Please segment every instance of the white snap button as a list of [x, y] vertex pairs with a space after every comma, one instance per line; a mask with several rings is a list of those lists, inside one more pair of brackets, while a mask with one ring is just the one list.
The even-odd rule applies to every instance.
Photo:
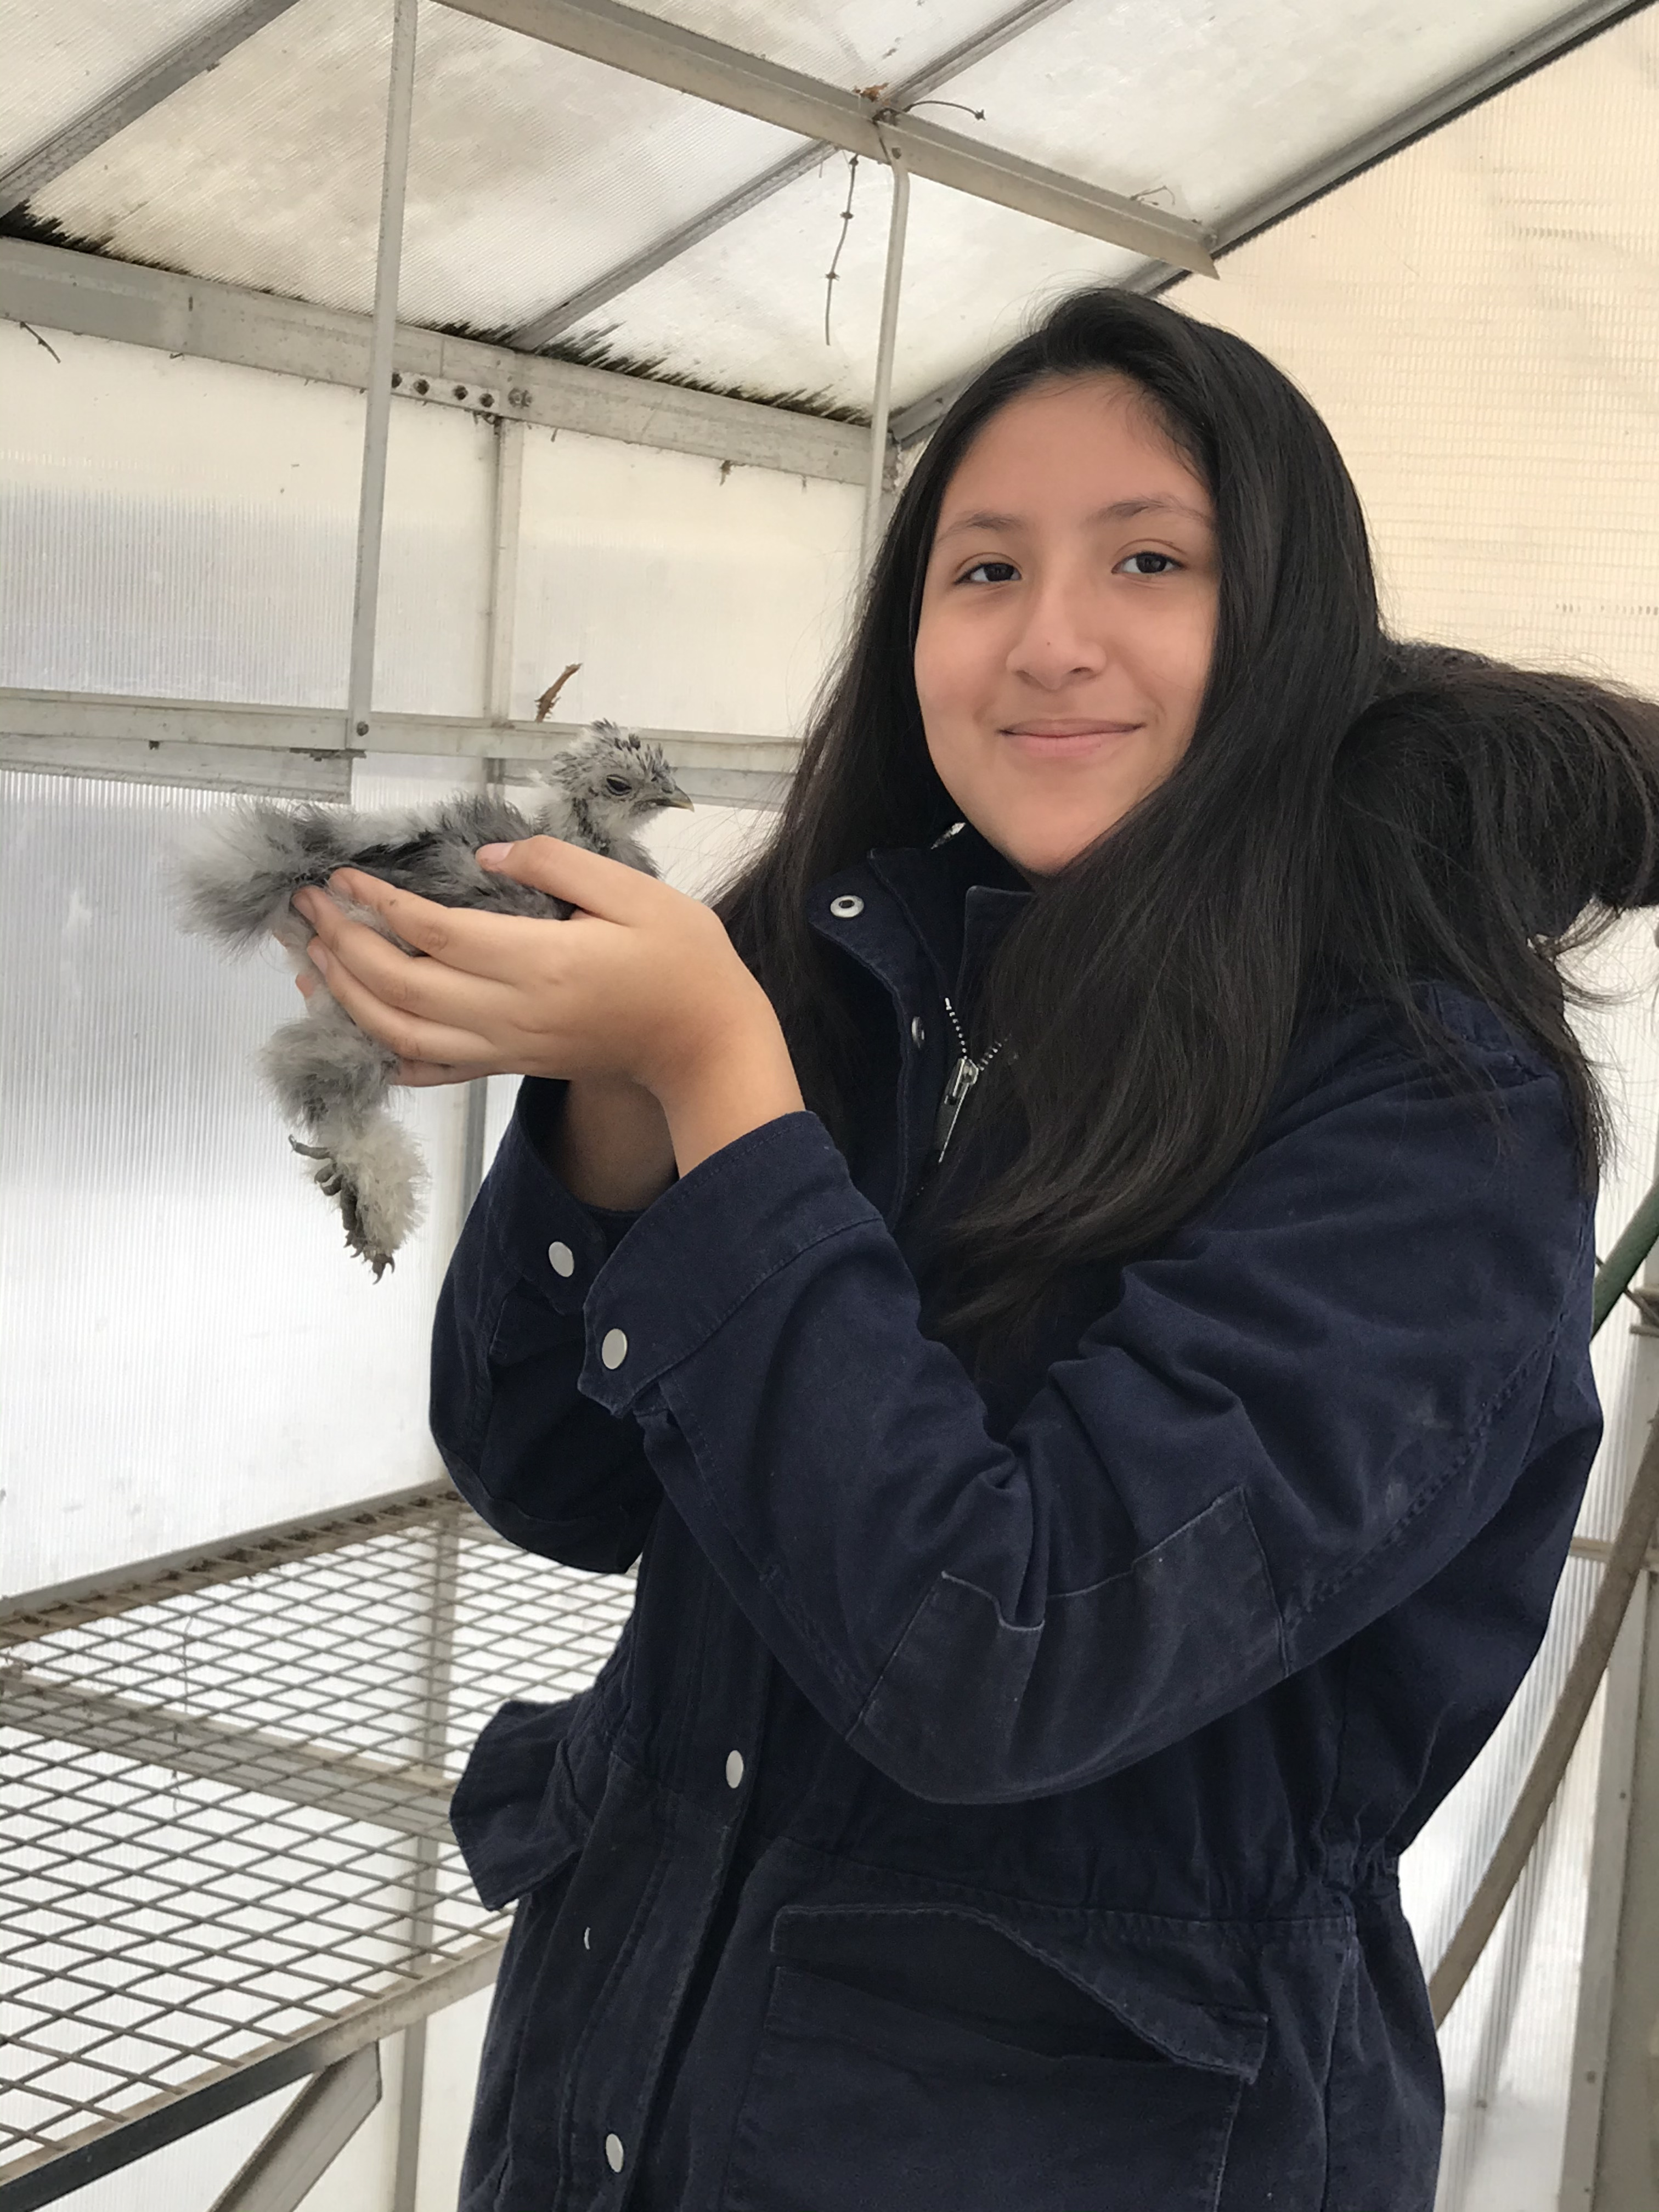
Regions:
[[744, 1763], [740, 1753], [735, 1749], [728, 1753], [725, 1767], [726, 1778], [729, 1787], [735, 1790], [742, 1784], [744, 1771]]
[[584, 1949], [591, 1952], [591, 1926], [583, 1929], [583, 1942]]
[[613, 2172], [621, 2173], [625, 2159], [624, 2147], [620, 2138], [613, 2132], [605, 2136], [604, 2148], [607, 2163]]
[[548, 1257], [550, 1264], [555, 1272], [562, 1278], [568, 1278], [573, 1274], [575, 1262], [573, 1249], [562, 1241], [554, 1241], [548, 1249]]
[[613, 1370], [621, 1365], [627, 1354], [628, 1340], [623, 1331], [619, 1328], [612, 1328], [607, 1332], [602, 1340], [600, 1350], [602, 1363], [606, 1369]]
[[854, 918], [863, 911], [864, 904], [862, 898], [855, 895], [841, 895], [830, 902], [830, 914], [839, 919]]
[[925, 1044], [927, 1033], [925, 1025], [920, 1017], [915, 1017], [911, 1024], [911, 1034], [915, 1045], [919, 1048]]

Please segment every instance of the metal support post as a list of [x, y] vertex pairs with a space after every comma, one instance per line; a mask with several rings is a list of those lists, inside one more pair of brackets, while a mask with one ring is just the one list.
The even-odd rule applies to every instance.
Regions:
[[1653, 1583], [1650, 1571], [1626, 1617], [1607, 1674], [1578, 2000], [1559, 2202], [1560, 2212], [1589, 2212], [1593, 2204], [1611, 2045], [1613, 2004], [1620, 1970], [1619, 1942], [1626, 1879], [1632, 1795]]
[[[433, 1548], [423, 1686], [416, 1755], [422, 1765], [441, 1769], [447, 1747], [458, 1597], [459, 1544], [453, 1522], [433, 1525], [428, 1538]], [[392, 2212], [415, 2212], [426, 2054], [426, 2021], [423, 2016], [405, 2027], [403, 2039]], [[424, 1834], [414, 1840], [410, 1949], [416, 1960], [431, 1947], [435, 1927], [436, 1872], [441, 1846], [434, 1838]]]
[[516, 621], [526, 426], [521, 421], [500, 417], [495, 423], [492, 550], [487, 617], [486, 715], [495, 723], [510, 721]]
[[882, 499], [886, 468], [892, 377], [909, 192], [909, 173], [904, 149], [895, 144], [886, 144], [892, 179], [892, 198], [872, 414], [870, 467], [862, 532], [861, 571], [867, 574], [880, 536]]
[[210, 2212], [294, 2212], [376, 2106], [382, 2094], [378, 2045], [369, 2044], [314, 2076], [210, 2208]]
[[415, 69], [418, 0], [395, 0], [374, 310], [371, 330], [346, 712], [343, 743], [349, 750], [369, 736], [385, 489], [402, 239]]
[[[526, 426], [521, 421], [502, 418], [495, 423], [492, 539], [487, 609], [485, 713], [489, 721], [504, 726], [511, 720], [521, 519]], [[457, 1235], [464, 1224], [483, 1180], [489, 1079], [478, 1077], [465, 1087]], [[498, 795], [503, 780], [504, 757], [489, 754], [482, 762], [485, 789]]]

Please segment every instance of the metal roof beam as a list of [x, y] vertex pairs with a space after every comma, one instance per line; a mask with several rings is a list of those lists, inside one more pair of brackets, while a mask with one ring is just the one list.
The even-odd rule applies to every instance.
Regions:
[[[664, 382], [568, 363], [402, 324], [394, 349], [399, 392], [423, 402], [817, 478], [862, 485], [867, 470], [867, 432], [862, 427]], [[24, 240], [0, 238], [0, 318], [364, 390], [368, 374], [370, 317]]]
[[900, 148], [914, 174], [1197, 273], [1214, 274], [1206, 241], [1195, 224], [1130, 198], [1055, 172], [849, 90], [842, 89], [612, 0], [443, 0], [462, 12], [812, 139], [886, 164], [890, 145]]
[[210, 70], [261, 28], [295, 5], [295, 0], [243, 0], [226, 15], [195, 32], [144, 67], [119, 88], [0, 175], [0, 215], [7, 214], [88, 156], [176, 90]]
[[[295, 763], [295, 788], [305, 788], [305, 765], [325, 771], [371, 749], [340, 749], [338, 710], [0, 688], [0, 767], [121, 775], [149, 764], [152, 777], [238, 789], [234, 757], [244, 750], [250, 764], [245, 787], [273, 788], [271, 763], [283, 756]], [[523, 781], [586, 730], [584, 725], [379, 713], [374, 717], [374, 753], [413, 754], [455, 760], [489, 758], [500, 761], [503, 777]], [[767, 806], [779, 802], [799, 755], [792, 739], [637, 726], [641, 736], [663, 746], [690, 796], [712, 803]], [[192, 769], [192, 755], [208, 755], [206, 778]]]
[[[1654, 0], [1588, 0], [1527, 37], [1510, 43], [1479, 66], [1420, 100], [1389, 120], [1231, 212], [1208, 232], [1217, 257], [1235, 250], [1283, 219], [1286, 219], [1592, 39], [1654, 4]], [[927, 434], [954, 398], [985, 364], [981, 364], [893, 415], [889, 434], [902, 447]], [[1159, 293], [1182, 280], [1162, 269], [1150, 269], [1128, 280], [1129, 289]]]
[[[511, 343], [516, 347], [534, 350], [811, 171], [823, 158], [823, 146], [814, 143], [803, 148], [713, 204], [651, 246], [611, 269], [513, 331]], [[940, 56], [927, 68], [889, 90], [891, 106], [902, 111], [1069, 4], [1073, 0], [1023, 0], [1023, 3]]]

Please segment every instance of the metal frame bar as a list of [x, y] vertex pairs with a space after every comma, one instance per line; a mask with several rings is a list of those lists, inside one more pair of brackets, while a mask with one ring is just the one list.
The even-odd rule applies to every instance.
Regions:
[[[111, 1692], [65, 1686], [15, 1662], [0, 1663], [0, 1711], [6, 1727], [52, 1741], [115, 1753], [140, 1763], [210, 1778], [243, 1791], [330, 1812], [415, 1838], [418, 1844], [447, 1832], [451, 1785], [428, 1751], [417, 1761], [398, 1764], [364, 1753], [323, 1753], [269, 1732]], [[437, 1532], [454, 1547], [454, 1521]]]
[[888, 140], [902, 145], [914, 173], [1047, 222], [1136, 251], [1194, 273], [1214, 274], [1206, 237], [1196, 224], [1144, 203], [1085, 182], [831, 85], [612, 0], [442, 0], [461, 12], [813, 139], [878, 161], [886, 161]]
[[387, 456], [397, 331], [397, 308], [416, 60], [418, 0], [393, 0], [393, 27], [390, 64], [374, 306], [371, 325], [344, 728], [340, 741], [347, 747], [369, 736]]
[[[789, 156], [749, 183], [731, 192], [653, 244], [620, 264], [513, 331], [511, 343], [532, 350], [547, 343], [573, 325], [808, 173], [823, 161], [823, 149], [815, 143]], [[1073, 2], [1069, 0], [1024, 0], [1024, 3], [944, 53], [925, 69], [890, 89], [890, 104], [902, 110], [918, 101]]]
[[287, 1560], [317, 1557], [440, 1516], [470, 1513], [446, 1477], [242, 1532], [216, 1545], [195, 1546], [77, 1578], [0, 1597], [0, 1647], [34, 1640], [52, 1629], [77, 1622], [110, 1617], [166, 1598], [256, 1575]]
[[293, 7], [294, 0], [244, 0], [223, 17], [198, 30], [147, 64], [120, 87], [0, 174], [0, 216], [8, 214], [90, 155], [176, 91], [208, 71], [259, 30]]
[[307, 2195], [378, 2106], [382, 2094], [379, 2045], [369, 2045], [314, 2077], [215, 2201], [209, 2212], [295, 2212]]
[[879, 539], [889, 443], [888, 429], [909, 197], [909, 171], [903, 147], [895, 143], [890, 149], [892, 196], [885, 263], [870, 434], [870, 468], [862, 524], [861, 569], [867, 573]]
[[1650, 1565], [1645, 1587], [1627, 1613], [1609, 1666], [1601, 1743], [1583, 1946], [1559, 2198], [1559, 2212], [1589, 2212], [1595, 2189], [1618, 1965], [1618, 1940], [1626, 1886], [1631, 1806], [1645, 1645], [1654, 1607], [1653, 1568]]
[[[1218, 260], [1334, 191], [1583, 45], [1656, 3], [1654, 0], [1589, 0], [1523, 40], [1513, 42], [1482, 64], [1412, 105], [1399, 115], [1223, 217], [1208, 229], [1214, 255]], [[907, 406], [892, 418], [891, 435], [902, 448], [928, 434], [955, 398], [987, 365], [981, 363]], [[1127, 280], [1128, 288], [1158, 295], [1184, 280], [1166, 270], [1150, 269]]]
[[492, 724], [505, 725], [510, 721], [522, 514], [525, 433], [523, 422], [503, 418], [496, 422], [493, 477], [492, 539], [487, 613], [486, 687], [485, 714]]
[[[867, 454], [862, 426], [623, 374], [563, 362], [404, 325], [397, 331], [395, 387], [399, 398], [498, 419], [504, 418], [822, 480], [863, 485]], [[0, 238], [0, 316], [20, 323], [361, 389], [369, 381], [370, 317], [26, 240]]]
[[118, 2129], [100, 2124], [87, 2140], [56, 2146], [0, 2186], [0, 2212], [33, 2212], [299, 2080], [323, 2072], [361, 2050], [489, 1985], [497, 1971], [503, 1942], [491, 1939], [478, 1943], [446, 1968], [391, 1995], [353, 2008], [313, 2034], [283, 2045], [246, 2064], [230, 2061], [214, 2076], [183, 2096], [164, 2096], [137, 2108]]
[[1445, 2020], [1494, 1929], [1532, 1851], [1594, 1702], [1638, 1584], [1644, 1578], [1646, 1554], [1659, 1518], [1659, 1420], [1655, 1420], [1642, 1453], [1600, 1585], [1556, 1704], [1482, 1880], [1429, 1980], [1431, 2004], [1437, 2027]]
[[[71, 764], [79, 748], [103, 744], [198, 745], [336, 757], [339, 717], [337, 710], [0, 688], [0, 738], [58, 748]], [[583, 725], [381, 713], [374, 720], [376, 750], [468, 760], [501, 755], [503, 773], [524, 777], [583, 733]], [[728, 803], [767, 803], [796, 763], [798, 745], [788, 738], [641, 727], [639, 734], [664, 746], [692, 781], [684, 785], [692, 796], [717, 797]]]
[[[458, 1601], [459, 1546], [455, 1525], [435, 1523], [431, 1532], [433, 1555], [429, 1589], [424, 1696], [419, 1732], [419, 1756], [422, 1763], [441, 1771], [447, 1740]], [[400, 2087], [392, 2212], [416, 2212], [426, 2057], [426, 2028], [424, 2020], [411, 2022], [404, 2033], [400, 2061]], [[414, 1847], [410, 1949], [416, 1957], [429, 1948], [434, 1932], [439, 1849], [434, 1831], [418, 1837]], [[444, 1813], [447, 1832], [449, 1790], [445, 1791]]]
[[344, 803], [350, 798], [350, 757], [338, 753], [325, 755], [211, 744], [110, 739], [81, 739], [70, 747], [64, 740], [0, 735], [0, 769], [91, 778], [101, 781], [163, 784], [206, 790]]

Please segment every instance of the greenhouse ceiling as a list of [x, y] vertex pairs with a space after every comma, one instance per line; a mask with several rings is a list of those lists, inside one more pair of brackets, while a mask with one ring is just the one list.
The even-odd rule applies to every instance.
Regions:
[[[1521, 0], [1169, 0], [1158, 9], [1115, 0], [824, 0], [809, 9], [775, 0], [424, 0], [419, 8], [398, 321], [806, 411], [867, 418], [875, 380], [894, 161], [912, 176], [892, 376], [892, 431], [902, 439], [926, 429], [945, 391], [1018, 328], [1033, 301], [1092, 278], [1154, 286], [1192, 268], [1636, 8]], [[0, 89], [0, 234], [73, 250], [77, 283], [97, 290], [94, 255], [366, 319], [374, 301], [393, 12], [391, 0], [0, 0], [8, 65]], [[26, 319], [32, 301], [15, 249], [0, 263], [0, 311]]]

